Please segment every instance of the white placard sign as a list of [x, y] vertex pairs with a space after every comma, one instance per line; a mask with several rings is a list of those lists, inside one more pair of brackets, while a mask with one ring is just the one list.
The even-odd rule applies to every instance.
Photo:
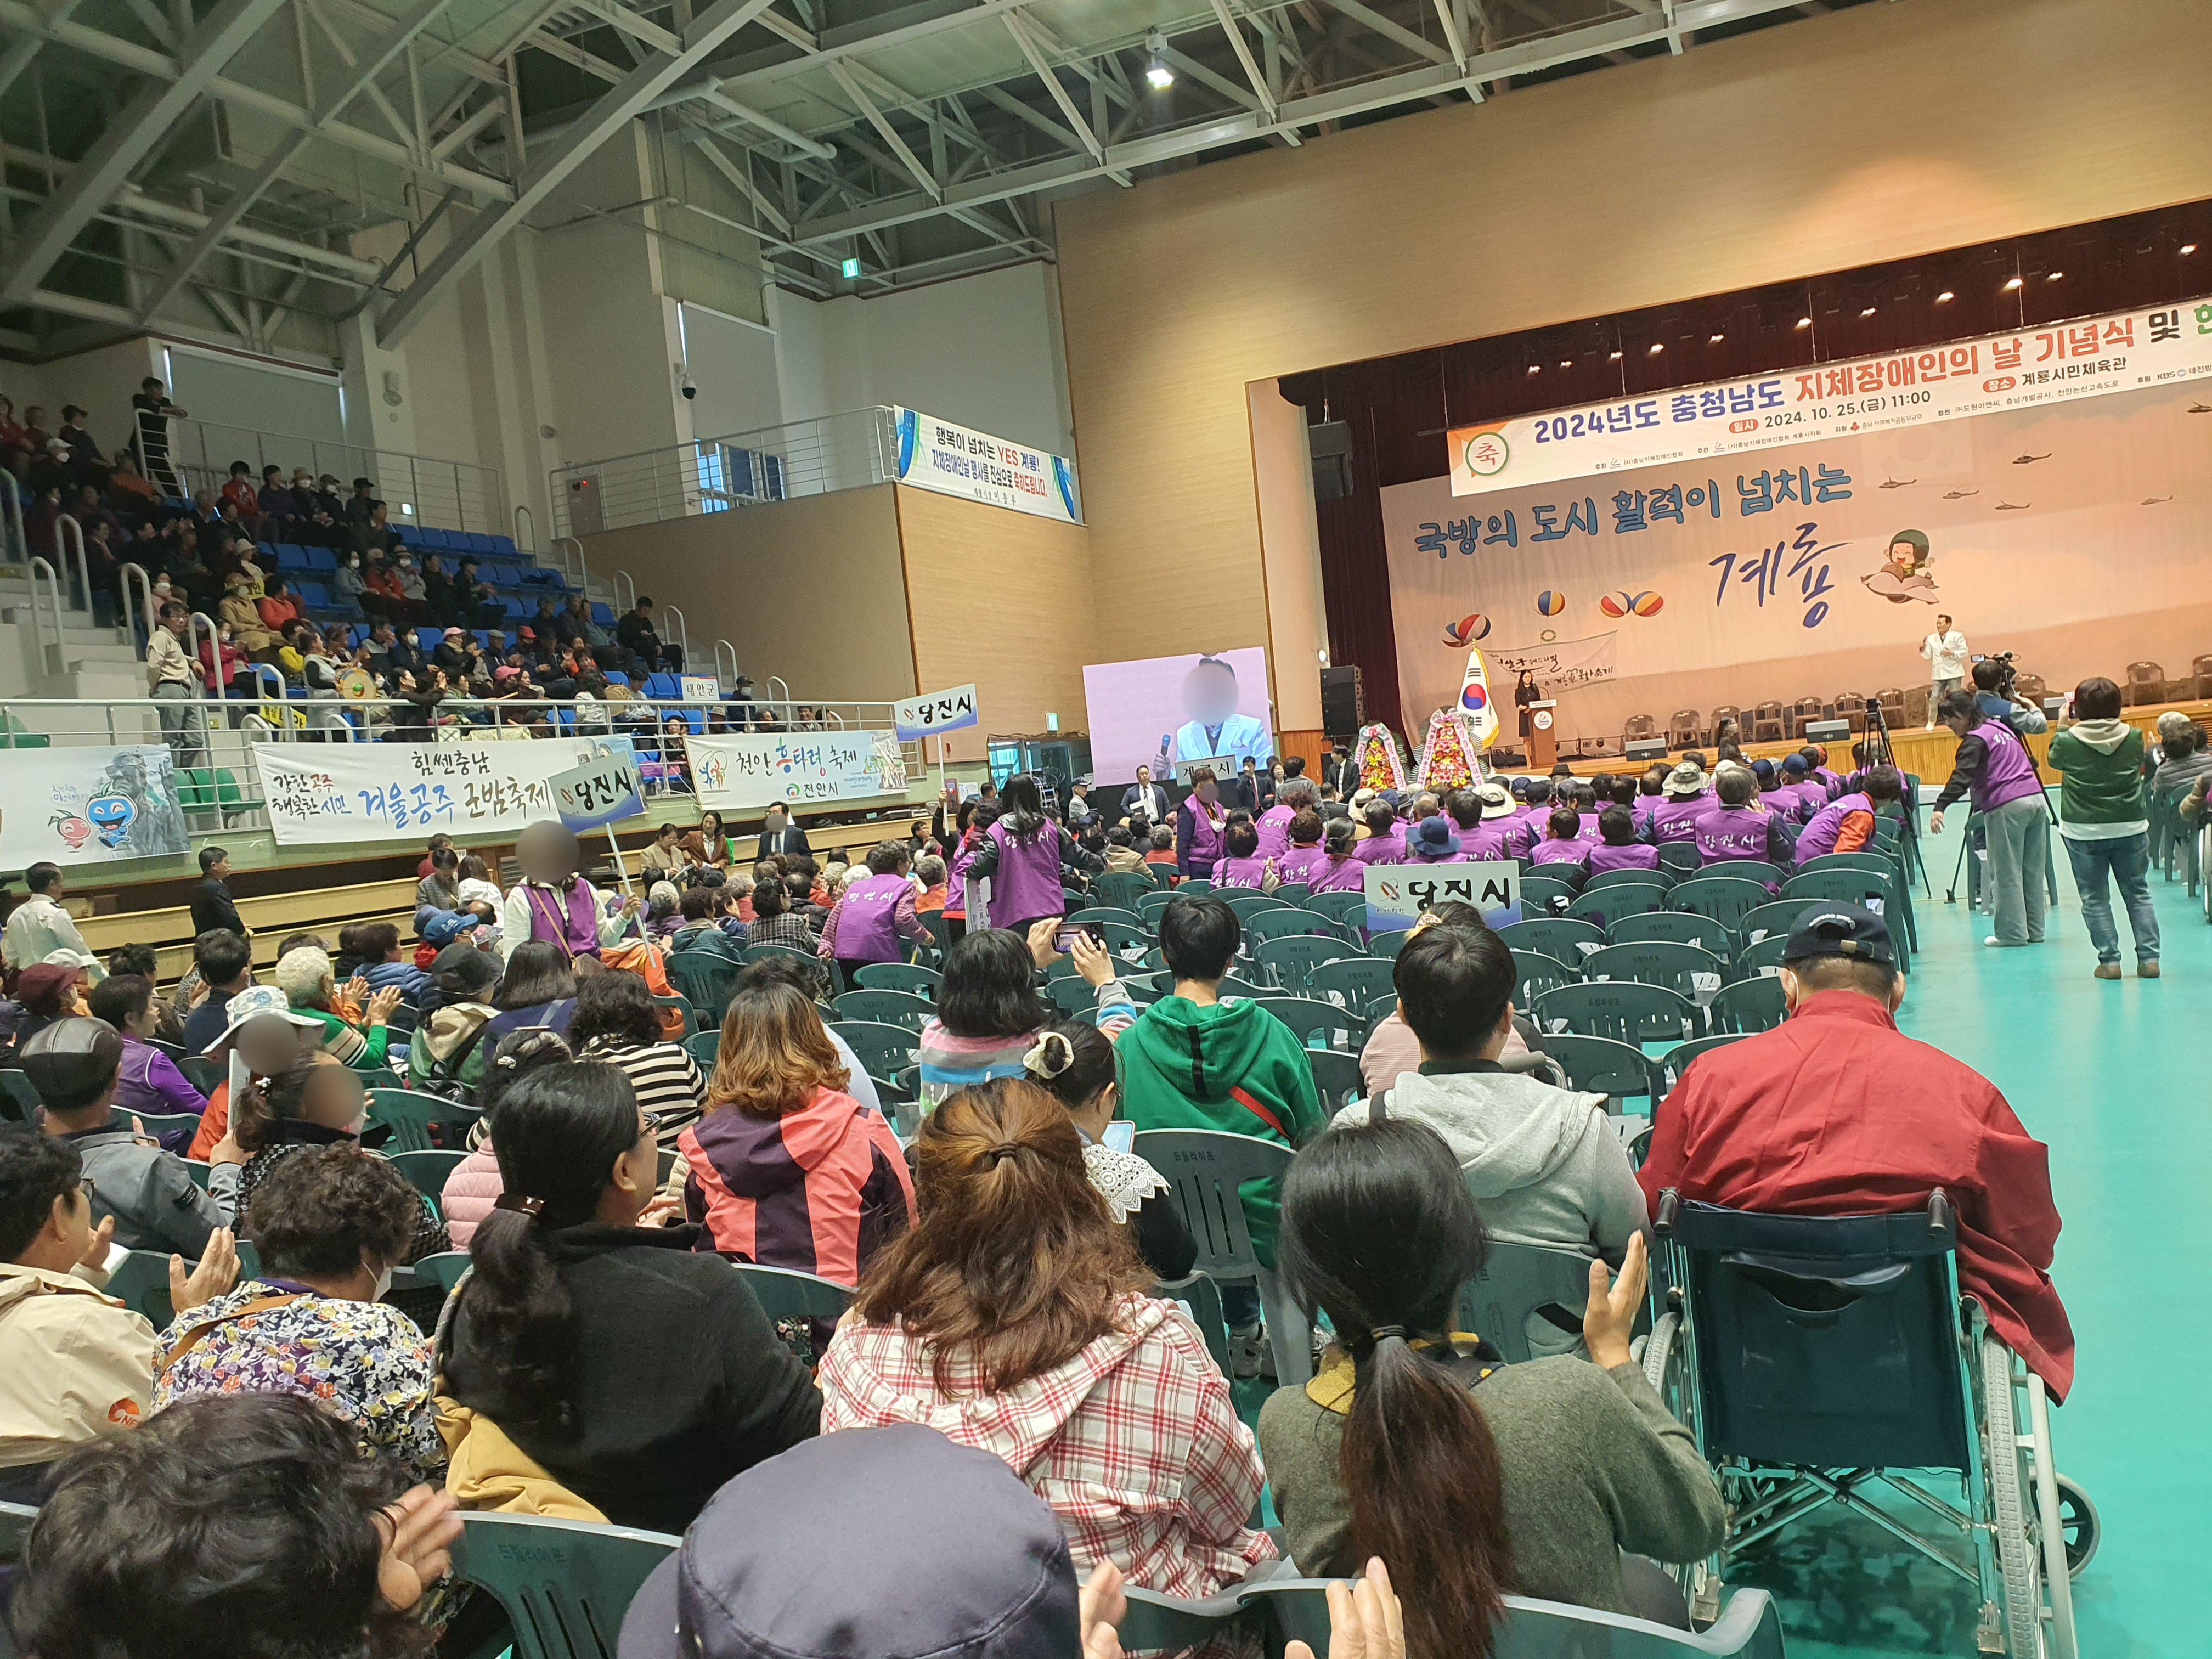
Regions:
[[556, 810], [562, 823], [573, 831], [597, 828], [634, 816], [642, 815], [645, 810], [638, 765], [634, 755], [611, 754], [588, 762], [549, 780]]
[[762, 807], [775, 803], [810, 803], [904, 794], [908, 785], [898, 737], [889, 730], [844, 731], [691, 736], [685, 742], [701, 805], [720, 811]]
[[715, 677], [686, 674], [681, 677], [681, 696], [685, 702], [709, 702], [720, 701], [721, 693], [719, 681]]
[[965, 428], [912, 409], [895, 408], [897, 478], [902, 483], [1066, 522], [1080, 522], [1073, 464], [1064, 458]]
[[1178, 782], [1188, 787], [1194, 787], [1193, 774], [1200, 768], [1212, 769], [1218, 781], [1226, 782], [1238, 775], [1241, 763], [1236, 757], [1232, 756], [1209, 756], [1178, 760], [1174, 763], [1175, 774]]
[[1493, 927], [1520, 919], [1521, 878], [1518, 864], [1511, 860], [1426, 864], [1370, 865], [1365, 872], [1366, 926], [1370, 933], [1408, 929], [1423, 912], [1446, 902], [1459, 902], [1475, 905]]
[[894, 727], [900, 739], [914, 739], [978, 725], [975, 686], [970, 684], [899, 701], [894, 704]]

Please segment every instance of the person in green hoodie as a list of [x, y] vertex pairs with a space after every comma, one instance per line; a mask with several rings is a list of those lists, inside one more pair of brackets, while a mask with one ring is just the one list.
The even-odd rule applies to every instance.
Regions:
[[[1220, 1001], [1218, 989], [1238, 951], [1241, 933], [1236, 913], [1224, 900], [1210, 894], [1176, 897], [1161, 913], [1160, 950], [1175, 981], [1174, 994], [1151, 1005], [1119, 1042], [1122, 1115], [1140, 1130], [1196, 1129], [1244, 1134], [1296, 1147], [1328, 1121], [1302, 1043], [1287, 1025], [1254, 1000]], [[1264, 1267], [1273, 1269], [1279, 1212], [1279, 1178], [1243, 1182], [1240, 1194], [1255, 1255]], [[1238, 1375], [1258, 1373], [1258, 1293], [1249, 1286], [1224, 1285], [1224, 1311], [1240, 1352]]]
[[2046, 763], [2062, 774], [2060, 833], [2073, 868], [2083, 916], [2099, 957], [2094, 976], [2114, 981], [2122, 978], [2118, 928], [2111, 902], [2107, 877], [2117, 883], [2128, 913], [2141, 978], [2160, 975], [2160, 926], [2148, 884], [2148, 822], [2143, 777], [2144, 734], [2121, 719], [2122, 692], [2113, 680], [2100, 677], [2083, 680], [2074, 692], [2075, 722], [2052, 737]]

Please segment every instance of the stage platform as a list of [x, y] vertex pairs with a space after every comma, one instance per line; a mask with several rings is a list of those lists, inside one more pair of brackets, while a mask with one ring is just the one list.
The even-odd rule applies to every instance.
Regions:
[[[1950, 775], [1957, 740], [1948, 728], [1893, 727], [1889, 730], [1899, 769], [1937, 787]], [[2143, 705], [2124, 709], [2122, 717], [2151, 734], [2161, 714], [2178, 710], [2200, 724], [2212, 723], [2212, 699]], [[1584, 777], [1607, 774], [1640, 774], [1650, 763], [1629, 760], [1617, 753], [1567, 760], [1573, 775]], [[1747, 757], [1778, 759], [1807, 745], [1787, 741], [1742, 745]], [[1832, 768], [1843, 774], [1852, 770], [1851, 750], [1853, 739], [1824, 744]], [[2040, 768], [2049, 745], [2049, 732], [2026, 739]], [[1501, 775], [1525, 775], [1532, 768], [1498, 768]], [[1711, 746], [1702, 747], [1709, 767], [1715, 753]], [[1678, 763], [1681, 751], [1670, 750], [1668, 764]], [[2043, 775], [2046, 783], [2057, 783], [2058, 776], [2045, 770]]]

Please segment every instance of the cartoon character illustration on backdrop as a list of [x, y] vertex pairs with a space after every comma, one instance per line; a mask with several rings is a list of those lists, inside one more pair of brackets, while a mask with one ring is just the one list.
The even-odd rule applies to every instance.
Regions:
[[1929, 538], [1922, 530], [1910, 529], [1897, 532], [1889, 541], [1887, 561], [1876, 571], [1861, 577], [1862, 583], [1871, 592], [1897, 605], [1916, 600], [1931, 604], [1936, 603], [1937, 587], [1929, 572], [1931, 558]]
[[85, 815], [103, 845], [112, 850], [122, 844], [137, 815], [137, 810], [134, 802], [124, 797], [110, 795], [93, 799], [85, 807]]

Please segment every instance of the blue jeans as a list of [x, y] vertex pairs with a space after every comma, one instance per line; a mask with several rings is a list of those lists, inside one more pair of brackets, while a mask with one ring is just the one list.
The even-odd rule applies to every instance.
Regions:
[[2111, 902], [2107, 875], [2116, 880], [2127, 910], [2138, 962], [2156, 962], [2160, 956], [2159, 925], [2148, 878], [2149, 859], [2147, 833], [2139, 832], [2128, 836], [2098, 840], [2063, 838], [2079, 893], [2083, 917], [2101, 963], [2118, 963], [2120, 957], [2118, 929]]

